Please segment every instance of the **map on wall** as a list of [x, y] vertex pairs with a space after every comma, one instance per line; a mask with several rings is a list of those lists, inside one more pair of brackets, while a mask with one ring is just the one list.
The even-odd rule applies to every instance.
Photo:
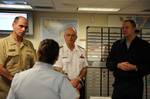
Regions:
[[72, 19], [57, 19], [47, 18], [43, 17], [45, 18], [41, 18], [41, 32], [40, 36], [41, 40], [48, 38], [56, 40], [60, 45], [62, 45], [64, 41], [63, 37], [63, 33], [64, 29], [68, 26], [72, 26], [76, 28], [77, 26], [77, 21]]

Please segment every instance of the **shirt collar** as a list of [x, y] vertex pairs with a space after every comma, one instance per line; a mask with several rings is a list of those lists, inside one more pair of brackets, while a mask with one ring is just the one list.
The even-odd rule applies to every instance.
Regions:
[[[71, 51], [68, 47], [66, 43], [64, 45], [64, 50], [67, 51]], [[78, 51], [79, 49], [79, 48], [75, 43], [75, 49], [74, 47], [73, 51]]]
[[11, 45], [12, 44], [16, 44], [16, 42], [13, 37], [11, 33], [8, 37], [10, 40]]
[[[138, 40], [140, 38], [138, 36], [134, 36], [136, 37], [132, 40], [131, 44], [132, 43]], [[127, 41], [125, 37], [124, 40], [125, 44]]]
[[[9, 39], [10, 37], [10, 43], [12, 44], [16, 44], [17, 43], [13, 37], [11, 33], [8, 37]], [[29, 45], [26, 43], [28, 43], [23, 37], [23, 41], [22, 41], [20, 46], [21, 48], [25, 45]]]
[[51, 66], [53, 65], [43, 62], [38, 61], [34, 63], [36, 64], [32, 67], [34, 68], [38, 68], [47, 69], [51, 69], [53, 67]]

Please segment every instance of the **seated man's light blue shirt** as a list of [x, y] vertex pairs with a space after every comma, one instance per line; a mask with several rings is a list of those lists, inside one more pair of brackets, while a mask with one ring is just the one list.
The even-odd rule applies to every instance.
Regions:
[[30, 69], [17, 74], [15, 76], [12, 82], [12, 83], [7, 99], [77, 99], [78, 95], [78, 94], [69, 81], [66, 77], [65, 75], [61, 74], [60, 73], [55, 71], [51, 69], [51, 65], [46, 63], [40, 62], [36, 62], [33, 68]]

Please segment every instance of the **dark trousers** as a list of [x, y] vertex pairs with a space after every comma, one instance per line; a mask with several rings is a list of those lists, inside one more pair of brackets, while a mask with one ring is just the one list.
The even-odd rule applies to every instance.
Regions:
[[83, 81], [79, 83], [82, 85], [82, 86], [80, 90], [80, 98], [78, 99], [85, 99], [85, 80], [81, 80]]
[[85, 99], [85, 87], [82, 87], [80, 90], [80, 98], [78, 99]]
[[130, 81], [124, 81], [118, 82], [114, 84], [114, 88], [112, 96], [112, 99], [142, 99], [143, 95], [143, 80], [139, 81], [141, 80], [132, 81], [128, 80]]

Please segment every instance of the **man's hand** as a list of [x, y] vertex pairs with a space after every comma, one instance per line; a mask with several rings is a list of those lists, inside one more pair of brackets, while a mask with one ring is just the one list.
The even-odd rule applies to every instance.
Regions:
[[118, 63], [117, 66], [118, 68], [124, 71], [128, 71], [137, 70], [137, 69], [136, 65], [131, 64], [128, 62], [120, 62], [122, 63]]
[[79, 80], [77, 79], [73, 79], [70, 81], [74, 88], [77, 88], [79, 84]]
[[4, 77], [9, 80], [12, 80], [13, 78], [7, 70], [1, 66], [0, 67], [0, 75]]

